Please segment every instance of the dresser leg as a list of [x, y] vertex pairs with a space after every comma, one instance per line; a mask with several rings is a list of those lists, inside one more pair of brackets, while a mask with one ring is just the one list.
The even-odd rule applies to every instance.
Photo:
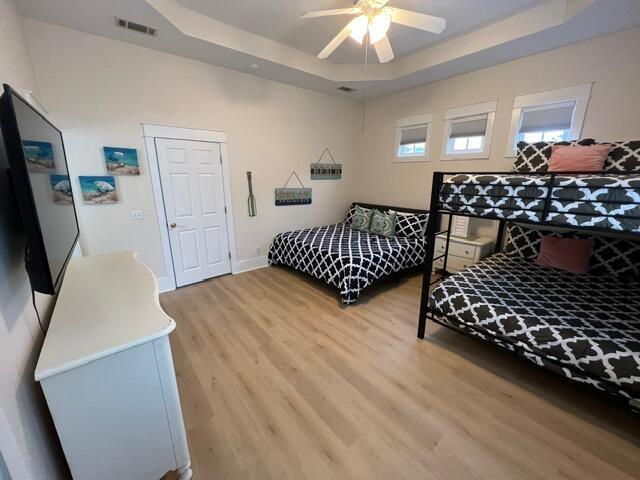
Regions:
[[179, 479], [180, 480], [189, 480], [193, 477], [193, 472], [191, 468], [191, 463], [189, 462], [184, 466], [183, 466], [178, 469]]

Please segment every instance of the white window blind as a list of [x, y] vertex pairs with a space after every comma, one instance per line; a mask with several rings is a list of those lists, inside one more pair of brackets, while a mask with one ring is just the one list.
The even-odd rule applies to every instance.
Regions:
[[572, 120], [576, 103], [573, 102], [559, 104], [533, 107], [524, 108], [522, 111], [521, 123], [518, 133], [539, 132], [561, 130], [569, 130], [572, 124]]
[[451, 120], [451, 129], [449, 138], [456, 138], [469, 137], [484, 136], [486, 132], [488, 115], [486, 114], [456, 119]]
[[425, 143], [427, 134], [427, 124], [401, 128], [400, 135], [400, 145], [407, 145], [419, 143]]

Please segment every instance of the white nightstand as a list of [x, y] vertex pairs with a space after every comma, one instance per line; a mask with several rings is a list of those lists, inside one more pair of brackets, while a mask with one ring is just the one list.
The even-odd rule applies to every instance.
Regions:
[[[495, 244], [495, 239], [484, 237], [479, 237], [470, 239], [452, 236], [450, 238], [447, 265], [448, 272], [455, 272], [465, 268], [493, 253]], [[435, 245], [434, 258], [444, 254], [446, 246], [446, 234], [442, 234], [437, 236]], [[443, 269], [444, 257], [434, 261], [433, 266], [434, 269]]]

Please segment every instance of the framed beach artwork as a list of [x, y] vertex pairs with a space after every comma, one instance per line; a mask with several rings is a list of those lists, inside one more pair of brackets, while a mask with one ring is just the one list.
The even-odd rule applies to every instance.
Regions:
[[62, 205], [71, 205], [73, 202], [71, 186], [69, 176], [65, 175], [53, 174], [50, 177], [50, 183], [53, 194], [53, 200], [55, 204]]
[[105, 147], [103, 148], [107, 171], [111, 174], [128, 175], [140, 175], [139, 161], [136, 149], [131, 148]]
[[55, 173], [55, 164], [52, 144], [48, 142], [35, 141], [29, 140], [24, 140], [22, 143], [23, 150], [26, 160], [28, 171], [32, 173]]
[[118, 203], [118, 195], [114, 176], [80, 176], [79, 178], [82, 196], [85, 204], [111, 204]]

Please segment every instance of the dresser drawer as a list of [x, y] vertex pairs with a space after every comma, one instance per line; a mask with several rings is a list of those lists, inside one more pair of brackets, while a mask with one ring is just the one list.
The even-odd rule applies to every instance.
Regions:
[[[475, 259], [476, 247], [477, 246], [460, 243], [458, 243], [452, 238], [449, 244], [449, 255], [469, 259]], [[446, 243], [446, 239], [437, 238], [435, 251], [438, 253], [434, 256], [437, 256], [445, 253]]]

